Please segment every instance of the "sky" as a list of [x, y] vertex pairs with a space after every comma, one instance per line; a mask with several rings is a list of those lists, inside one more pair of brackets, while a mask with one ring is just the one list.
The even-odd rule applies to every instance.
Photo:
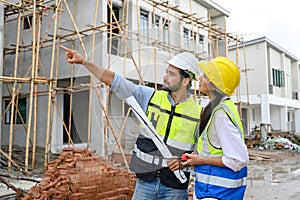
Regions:
[[300, 2], [296, 0], [275, 1], [273, 0], [211, 0], [213, 1], [231, 13], [227, 21], [227, 32], [233, 33], [243, 37], [245, 41], [265, 36], [273, 42], [293, 55], [300, 59], [300, 10], [299, 12]]

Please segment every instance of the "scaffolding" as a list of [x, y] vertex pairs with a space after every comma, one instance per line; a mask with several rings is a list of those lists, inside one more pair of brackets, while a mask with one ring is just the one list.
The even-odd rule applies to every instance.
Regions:
[[[0, 4], [4, 4], [4, 23], [7, 24], [13, 21], [18, 21], [15, 29], [16, 37], [15, 43], [4, 47], [4, 56], [14, 57], [14, 65], [9, 67], [13, 69], [11, 74], [1, 72], [0, 81], [10, 94], [1, 97], [9, 102], [5, 107], [2, 114], [3, 121], [6, 115], [10, 113], [8, 121], [10, 121], [8, 155], [1, 150], [2, 155], [8, 158], [8, 171], [11, 171], [12, 164], [20, 170], [28, 171], [35, 168], [35, 151], [37, 139], [38, 107], [38, 98], [44, 95], [47, 99], [47, 112], [42, 114], [47, 115], [45, 131], [45, 149], [44, 166], [46, 170], [51, 148], [54, 112], [58, 113], [68, 136], [68, 146], [75, 146], [70, 134], [71, 130], [72, 102], [73, 94], [86, 89], [90, 94], [95, 91], [105, 116], [106, 130], [110, 129], [113, 134], [116, 145], [115, 149], [119, 149], [128, 169], [128, 164], [121, 144], [122, 132], [130, 111], [125, 114], [120, 133], [116, 132], [109, 116], [107, 101], [104, 102], [97, 88], [107, 87], [101, 83], [95, 82], [91, 75], [87, 84], [74, 85], [74, 66], [71, 67], [70, 84], [66, 87], [59, 87], [58, 82], [59, 55], [65, 52], [60, 51], [59, 45], [66, 43], [74, 45], [75, 41], [79, 43], [78, 47], [83, 53], [84, 57], [94, 61], [96, 56], [93, 51], [88, 56], [84, 38], [91, 38], [91, 48], [94, 49], [96, 44], [96, 35], [107, 33], [108, 41], [108, 68], [110, 67], [113, 48], [113, 36], [120, 38], [123, 44], [122, 51], [118, 50], [118, 56], [122, 56], [126, 59], [131, 59], [137, 72], [140, 84], [145, 84], [143, 76], [140, 72], [141, 56], [134, 57], [130, 48], [129, 41], [137, 40], [139, 48], [144, 42], [155, 50], [162, 49], [171, 54], [182, 51], [190, 51], [200, 59], [208, 59], [218, 55], [218, 45], [221, 40], [227, 45], [242, 42], [241, 39], [212, 23], [210, 17], [206, 20], [201, 17], [197, 17], [192, 8], [192, 1], [189, 0], [190, 11], [188, 12], [179, 9], [178, 5], [172, 5], [169, 1], [157, 0], [130, 1], [128, 0], [118, 1], [121, 5], [121, 19], [117, 19], [113, 9], [113, 1], [107, 0], [107, 9], [110, 13], [108, 22], [99, 22], [100, 4], [99, 0], [94, 0], [95, 8], [91, 12], [93, 16], [93, 24], [87, 24], [84, 29], [79, 30], [76, 19], [77, 7], [77, 1], [57, 0], [26, 0], [12, 1], [0, 0]], [[194, 41], [194, 34], [200, 30], [208, 32], [209, 48], [209, 53], [186, 49], [179, 45], [172, 44], [169, 37], [168, 42], [141, 34], [141, 29], [133, 30], [129, 29], [129, 8], [131, 3], [135, 3], [137, 10], [139, 1], [151, 6], [154, 19], [156, 13], [164, 13], [163, 25], [169, 24], [169, 17], [189, 25], [192, 31], [191, 37]], [[16, 119], [20, 119], [26, 135], [25, 168], [21, 169], [12, 159], [13, 145], [15, 144], [17, 135], [16, 124]], [[57, 95], [65, 93], [70, 94], [69, 122], [64, 121], [64, 117], [56, 99]], [[21, 98], [29, 99], [28, 116], [25, 123], [18, 105]], [[41, 62], [41, 49], [51, 48], [50, 62], [46, 64], [48, 71], [44, 68], [45, 64]], [[62, 13], [66, 13], [71, 21], [71, 29], [62, 26]], [[91, 118], [89, 113], [87, 136], [87, 145], [90, 149], [91, 139]], [[30, 29], [32, 42], [24, 41], [25, 29]], [[29, 52], [31, 61], [29, 65], [24, 65], [24, 54], [28, 55]], [[92, 112], [91, 98], [89, 98], [88, 107], [88, 113]], [[47, 25], [43, 24], [42, 18], [50, 19]], [[30, 147], [32, 148], [31, 163], [29, 159]], [[194, 95], [200, 95], [195, 88]], [[177, 30], [179, 39], [182, 33]], [[153, 87], [158, 88], [156, 81]], [[126, 61], [122, 67], [126, 69]], [[170, 26], [166, 26], [170, 32]], [[109, 93], [105, 98], [109, 99]], [[72, 4], [73, 11], [69, 6]]]

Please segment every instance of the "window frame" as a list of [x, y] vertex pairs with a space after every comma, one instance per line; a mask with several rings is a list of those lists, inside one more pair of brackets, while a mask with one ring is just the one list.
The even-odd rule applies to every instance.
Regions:
[[[27, 122], [27, 98], [25, 97], [21, 97], [19, 98], [14, 100], [16, 101], [17, 100], [18, 102], [17, 106], [18, 108], [18, 112], [16, 108], [14, 110], [14, 120], [13, 124], [17, 125], [20, 124], [26, 124]], [[7, 100], [5, 100], [5, 108], [7, 108], [5, 115], [5, 124], [11, 124], [11, 111], [12, 103], [10, 106], [11, 99]], [[14, 105], [17, 103], [15, 101]], [[9, 104], [9, 108], [6, 107], [8, 107]], [[16, 119], [15, 117], [16, 115]], [[21, 119], [22, 116], [22, 120]], [[21, 121], [23, 120], [23, 122]]]
[[273, 85], [279, 87], [285, 87], [285, 75], [284, 71], [278, 68], [276, 69], [277, 68], [272, 68], [272, 75]]

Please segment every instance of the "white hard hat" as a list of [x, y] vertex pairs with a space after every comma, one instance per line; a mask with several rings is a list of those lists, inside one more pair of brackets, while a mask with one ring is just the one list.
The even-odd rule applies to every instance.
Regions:
[[167, 63], [185, 71], [190, 75], [191, 79], [199, 80], [198, 79], [201, 74], [201, 71], [199, 67], [198, 66], [198, 61], [195, 56], [191, 53], [187, 52], [183, 52], [176, 55], [171, 59], [167, 62]]

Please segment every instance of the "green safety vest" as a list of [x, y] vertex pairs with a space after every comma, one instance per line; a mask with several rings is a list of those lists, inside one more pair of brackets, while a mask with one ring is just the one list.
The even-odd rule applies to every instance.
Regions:
[[164, 140], [166, 144], [176, 148], [188, 151], [192, 149], [195, 143], [196, 139], [194, 134], [198, 123], [199, 123], [202, 108], [193, 98], [189, 98], [189, 99], [175, 106], [172, 106], [168, 99], [168, 92], [164, 91], [156, 91], [150, 101], [146, 114], [151, 122], [153, 124], [157, 131]]
[[[210, 128], [211, 121], [215, 112], [220, 109], [223, 109], [230, 118], [234, 125], [239, 128], [241, 133], [241, 136], [244, 140], [244, 133], [241, 120], [238, 112], [234, 103], [231, 99], [227, 99], [229, 100], [222, 101], [213, 111], [210, 119], [203, 132], [198, 141], [197, 150], [198, 153], [201, 154], [203, 150], [203, 146], [208, 147], [208, 152], [210, 152], [210, 155], [223, 155], [223, 150], [220, 148], [215, 148], [209, 141], [208, 132], [209, 126]], [[202, 137], [206, 137], [207, 144], [205, 144], [204, 146]]]

